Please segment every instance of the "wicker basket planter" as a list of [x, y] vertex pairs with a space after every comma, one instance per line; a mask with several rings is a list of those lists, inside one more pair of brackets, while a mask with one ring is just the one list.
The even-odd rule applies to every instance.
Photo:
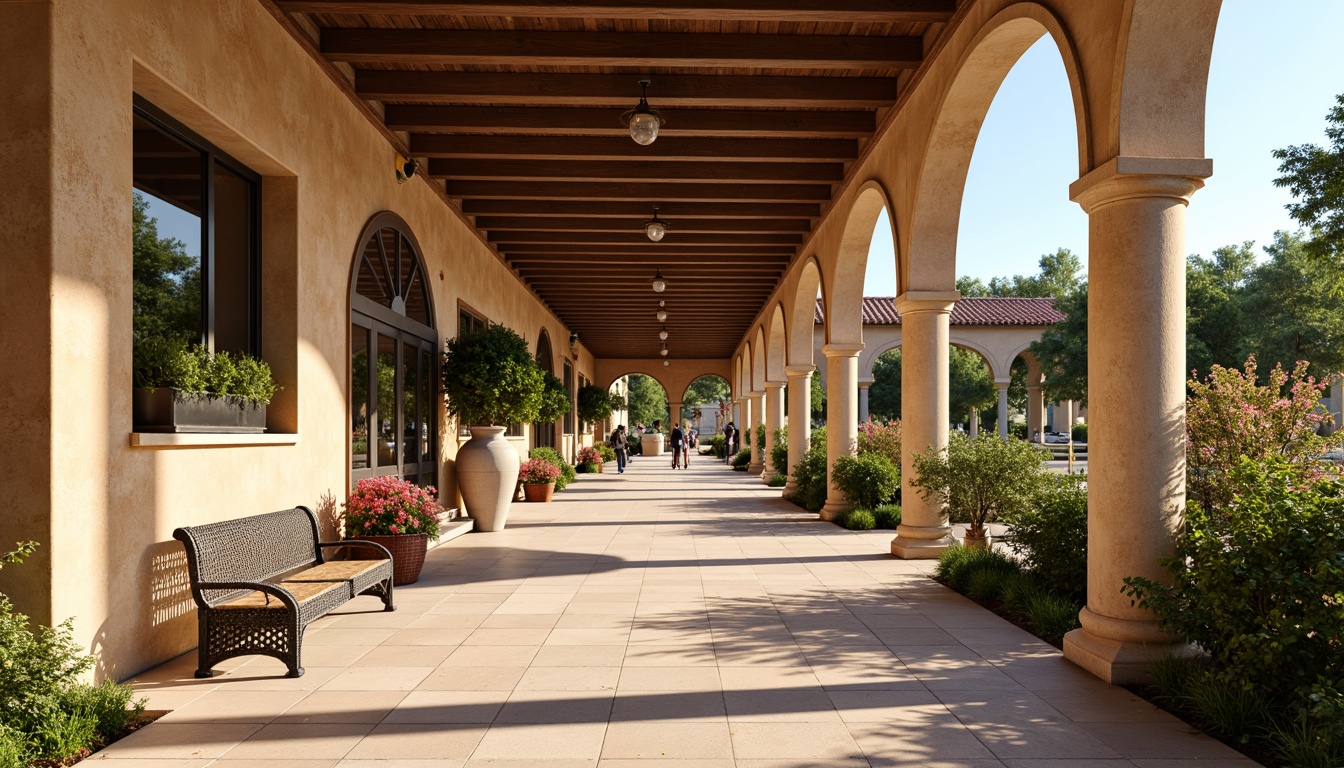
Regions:
[[545, 484], [537, 483], [525, 483], [523, 486], [525, 499], [529, 502], [551, 502], [555, 488], [555, 483], [549, 483]]
[[[373, 542], [383, 546], [393, 555], [393, 586], [401, 586], [414, 583], [418, 580], [426, 555], [429, 537], [424, 534], [404, 534], [402, 535], [376, 535], [351, 537], [347, 540]], [[379, 559], [375, 553], [363, 548], [348, 548], [351, 559]]]

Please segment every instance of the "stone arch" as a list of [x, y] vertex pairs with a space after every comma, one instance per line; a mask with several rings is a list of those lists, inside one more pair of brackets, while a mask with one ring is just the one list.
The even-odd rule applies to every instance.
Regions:
[[786, 314], [789, 319], [787, 360], [789, 365], [806, 365], [814, 363], [814, 336], [815, 320], [818, 292], [822, 290], [821, 270], [815, 256], [809, 256], [799, 269], [797, 281], [791, 308]]
[[1110, 124], [1115, 131], [1108, 156], [1163, 158], [1204, 158], [1207, 81], [1212, 49], [1222, 0], [1186, 0], [1176, 5], [1162, 0], [1128, 0], [1120, 29], [1119, 61], [1113, 72]]
[[1007, 360], [1010, 368], [1017, 358], [1021, 356], [1028, 368], [1028, 385], [1039, 385], [1043, 379], [1043, 371], [1038, 360], [1030, 349], [1030, 342], [1020, 346], [1008, 355]]
[[636, 374], [647, 376], [655, 380], [666, 394], [671, 392], [666, 382], [664, 377], [651, 368], [647, 369], [643, 366], [636, 366], [626, 369], [622, 369], [622, 372], [616, 374], [603, 377], [606, 381], [598, 386], [608, 389], [621, 378], [629, 375]]
[[[1004, 378], [1006, 378], [1006, 368], [1003, 361], [998, 360], [992, 351], [984, 345], [976, 341], [954, 333], [949, 336], [949, 345], [974, 352], [983, 360], [990, 373], [991, 378], [997, 380], [1000, 369], [1004, 369]], [[1008, 364], [1012, 361], [1010, 357]]]
[[981, 28], [957, 67], [955, 78], [942, 97], [928, 141], [916, 185], [909, 227], [908, 257], [897, 264], [906, 270], [898, 272], [898, 292], [952, 290], [955, 284], [957, 238], [966, 177], [983, 122], [1002, 82], [1024, 52], [1044, 35], [1051, 35], [1063, 60], [1073, 100], [1077, 128], [1080, 176], [1092, 167], [1091, 135], [1081, 70], [1074, 46], [1061, 21], [1050, 11], [1034, 2], [1013, 4], [993, 17]]
[[753, 348], [750, 385], [752, 392], [763, 392], [766, 379], [766, 340], [764, 328], [758, 325], [755, 332], [755, 341]]
[[776, 303], [771, 313], [767, 332], [766, 363], [765, 373], [767, 381], [782, 382], [786, 380], [787, 350], [788, 337], [786, 320], [782, 303]]
[[[896, 242], [896, 220], [889, 196], [879, 182], [871, 179], [859, 188], [846, 219], [833, 272], [829, 281], [829, 293], [822, 284], [826, 343], [831, 344], [857, 344], [862, 342], [862, 309], [864, 285], [869, 249], [876, 224], [881, 213], [885, 210], [893, 230], [893, 242]], [[899, 292], [904, 284], [900, 254], [892, 254], [896, 262]]]

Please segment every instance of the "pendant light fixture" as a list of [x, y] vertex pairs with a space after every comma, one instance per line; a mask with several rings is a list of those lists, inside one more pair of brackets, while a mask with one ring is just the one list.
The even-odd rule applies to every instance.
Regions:
[[642, 226], [646, 235], [652, 242], [658, 242], [662, 240], [666, 234], [668, 229], [667, 223], [659, 218], [658, 213], [658, 205], [653, 205], [653, 217]]
[[669, 335], [667, 330], [664, 325], [660, 330], [658, 335], [661, 341], [666, 341]]
[[641, 95], [638, 105], [633, 109], [622, 114], [621, 121], [626, 125], [633, 140], [637, 143], [644, 146], [651, 145], [657, 139], [659, 130], [665, 121], [661, 114], [648, 106], [647, 99], [647, 89], [652, 82], [647, 79], [642, 79], [638, 81], [641, 88]]
[[660, 351], [660, 355], [664, 357], [668, 356], [668, 350], [665, 344], [664, 344], [661, 349]]
[[665, 309], [665, 301], [659, 301], [659, 309], [656, 313], [656, 319], [661, 323], [665, 322], [668, 316], [668, 314]]
[[664, 292], [667, 286], [666, 282], [662, 275], [661, 276], [660, 267], [656, 272], [655, 276], [651, 284], [652, 290], [656, 293], [660, 293]]

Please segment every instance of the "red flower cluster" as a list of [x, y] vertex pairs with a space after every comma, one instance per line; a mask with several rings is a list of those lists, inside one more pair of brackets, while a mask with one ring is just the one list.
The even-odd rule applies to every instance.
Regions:
[[561, 475], [560, 469], [552, 462], [537, 458], [521, 463], [519, 474], [520, 481], [525, 484], [545, 484], [554, 483]]
[[360, 480], [344, 505], [341, 515], [347, 537], [370, 535], [425, 534], [436, 540], [439, 534], [439, 514], [443, 511], [437, 500], [437, 491], [432, 487], [422, 487], [396, 477], [388, 475]]
[[601, 456], [597, 449], [593, 447], [581, 447], [576, 454], [576, 464], [582, 464], [586, 463], [595, 464], [601, 464], [602, 460]]

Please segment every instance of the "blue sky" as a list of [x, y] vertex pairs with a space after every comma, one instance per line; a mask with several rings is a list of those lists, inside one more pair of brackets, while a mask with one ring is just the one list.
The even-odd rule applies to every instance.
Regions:
[[[1252, 240], [1265, 245], [1275, 230], [1297, 228], [1284, 209], [1291, 196], [1271, 183], [1278, 174], [1271, 150], [1293, 144], [1324, 143], [1325, 115], [1338, 93], [1344, 93], [1344, 59], [1339, 36], [1344, 27], [1344, 2], [1337, 0], [1224, 0], [1210, 71], [1206, 127], [1206, 154], [1214, 160], [1214, 174], [1192, 200], [1188, 213], [1187, 252], [1208, 255], [1215, 247]], [[1035, 273], [1040, 255], [1064, 246], [1085, 258], [1087, 247], [1087, 216], [1067, 198], [1067, 186], [1078, 177], [1073, 111], [1062, 63], [1053, 43], [1045, 38], [1026, 53], [1006, 79], [987, 116], [969, 171], [958, 239], [958, 274], [988, 279], [994, 276]], [[880, 221], [870, 250], [865, 295], [895, 295], [895, 276], [889, 225]]]

